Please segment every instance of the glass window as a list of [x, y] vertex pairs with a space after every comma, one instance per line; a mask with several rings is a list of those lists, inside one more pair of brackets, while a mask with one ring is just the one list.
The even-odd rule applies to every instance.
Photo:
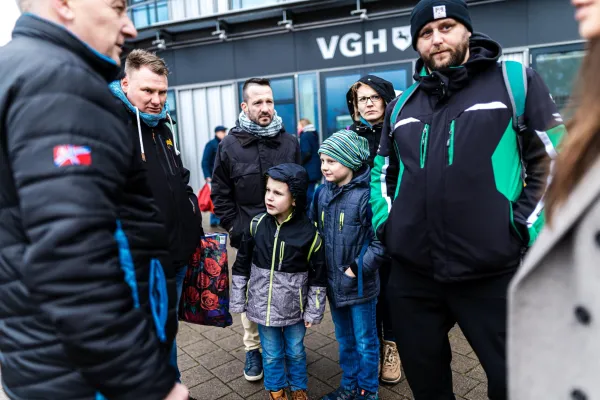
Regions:
[[285, 0], [232, 0], [232, 9], [237, 9], [248, 8], [252, 7], [265, 6], [273, 4], [285, 2]]
[[[275, 108], [279, 116], [282, 118], [284, 126], [287, 132], [294, 133], [296, 130], [297, 121], [295, 103], [294, 77], [289, 77], [287, 78], [279, 78], [270, 80], [274, 98]], [[243, 86], [244, 82], [239, 82], [239, 98], [241, 99], [240, 103], [243, 102]]]
[[412, 64], [408, 63], [398, 65], [382, 67], [363, 68], [325, 73], [321, 74], [322, 93], [321, 91], [323, 112], [323, 140], [336, 131], [348, 127], [354, 123], [348, 109], [346, 95], [351, 86], [361, 77], [368, 74], [375, 75], [392, 83], [396, 91], [403, 91], [412, 81], [410, 73], [412, 70]]
[[568, 103], [578, 71], [585, 53], [583, 46], [570, 46], [565, 48], [557, 47], [553, 49], [540, 49], [532, 50], [532, 66], [540, 75], [548, 87], [559, 109], [563, 110]]
[[160, 22], [169, 20], [168, 0], [156, 0], [152, 1], [144, 0], [129, 0], [129, 7], [130, 5], [129, 13], [130, 17], [136, 28], [142, 28]]
[[298, 95], [299, 99], [299, 112], [300, 114], [298, 119], [305, 118], [309, 120], [317, 127], [319, 127], [318, 97], [317, 77], [317, 73], [310, 73], [308, 74], [302, 74], [298, 76], [298, 87], [299, 91]]

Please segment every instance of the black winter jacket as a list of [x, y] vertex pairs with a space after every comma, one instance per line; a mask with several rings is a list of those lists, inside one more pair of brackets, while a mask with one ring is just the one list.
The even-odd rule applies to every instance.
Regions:
[[396, 262], [443, 282], [461, 281], [514, 272], [519, 265], [523, 249], [530, 244], [529, 228], [538, 226], [543, 222], [541, 197], [546, 183], [546, 168], [565, 129], [561, 118], [545, 84], [535, 71], [527, 69], [527, 93], [525, 115], [528, 130], [520, 134], [523, 142], [522, 154], [527, 176], [524, 187], [517, 135], [512, 128], [512, 106], [498, 60], [501, 54], [500, 46], [488, 38], [473, 34], [470, 46], [470, 58], [465, 65], [427, 74], [420, 59], [415, 77], [420, 84], [396, 120], [390, 123], [390, 117], [396, 101], [388, 105], [379, 151], [372, 174], [372, 204], [377, 235], [385, 244], [389, 254]]
[[[144, 171], [135, 155], [135, 138], [128, 134], [108, 85], [118, 74], [119, 68], [59, 26], [28, 14], [20, 17], [14, 30], [12, 42], [0, 49], [0, 227], [0, 343], [3, 386], [12, 400], [50, 399], [91, 400], [99, 392], [109, 399], [164, 399], [175, 383], [176, 375], [168, 360], [173, 337], [169, 337], [162, 350], [150, 315], [148, 289], [150, 259], [166, 255], [166, 235], [146, 182]], [[136, 275], [140, 308], [134, 308], [132, 290], [124, 280], [115, 234], [118, 219], [128, 240]]]
[[161, 260], [169, 284], [168, 297], [169, 301], [168, 324], [171, 330], [167, 334], [172, 337], [176, 336], [178, 308], [175, 280], [177, 270], [187, 265], [198, 244], [203, 233], [201, 215], [198, 205], [198, 201], [193, 189], [189, 185], [190, 172], [183, 167], [181, 157], [176, 153], [172, 131], [169, 127], [171, 122], [167, 119], [161, 120], [156, 127], [150, 127], [140, 119], [141, 134], [144, 147], [144, 162], [142, 157], [136, 115], [127, 107], [123, 105], [123, 111], [130, 134], [135, 138], [136, 152], [146, 172], [147, 181], [152, 193], [152, 197], [157, 205], [165, 224], [169, 241], [169, 251]]
[[271, 138], [261, 138], [246, 132], [236, 125], [230, 132], [219, 144], [213, 175], [211, 197], [214, 204], [215, 213], [221, 221], [221, 225], [230, 233], [230, 242], [233, 247], [239, 248], [242, 235], [248, 232], [251, 219], [255, 216], [266, 211], [264, 199], [266, 181], [265, 174], [270, 167], [285, 163], [293, 163], [300, 164], [300, 152], [298, 138], [282, 130], [279, 134]]

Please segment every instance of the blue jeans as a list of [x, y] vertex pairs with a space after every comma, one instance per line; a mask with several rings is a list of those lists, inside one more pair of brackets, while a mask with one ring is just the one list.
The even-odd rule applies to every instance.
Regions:
[[283, 327], [267, 327], [259, 324], [258, 329], [263, 352], [264, 385], [266, 390], [271, 391], [278, 391], [289, 386], [292, 391], [301, 390], [307, 390], [308, 377], [307, 377], [306, 354], [303, 342], [306, 331], [303, 321], [294, 325]]
[[[186, 266], [177, 270], [175, 278], [176, 280], [176, 284], [177, 300], [176, 298], [177, 310], [178, 308], [182, 293], [184, 279], [186, 275], [188, 267]], [[177, 363], [177, 351], [176, 338], [173, 343], [171, 354], [171, 365], [173, 365], [177, 371], [177, 376], [179, 381], [181, 375]]]
[[347, 389], [362, 389], [374, 393], [378, 392], [379, 339], [377, 335], [376, 314], [377, 298], [364, 303], [337, 308], [331, 306], [331, 312], [335, 328], [335, 334], [339, 345], [340, 363], [343, 373], [340, 386]]

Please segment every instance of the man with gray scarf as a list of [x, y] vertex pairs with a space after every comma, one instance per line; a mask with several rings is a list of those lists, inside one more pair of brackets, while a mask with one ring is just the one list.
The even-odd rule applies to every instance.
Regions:
[[[266, 211], [264, 200], [265, 174], [270, 167], [285, 163], [301, 163], [298, 139], [293, 135], [286, 133], [281, 119], [275, 111], [272, 88], [268, 79], [253, 78], [244, 82], [242, 109], [237, 124], [219, 144], [213, 172], [211, 197], [214, 204], [215, 213], [221, 221], [221, 225], [229, 232], [231, 245], [235, 248], [239, 248], [242, 235], [249, 232], [250, 222], [253, 217]], [[263, 376], [260, 343], [257, 326], [242, 314], [242, 321], [244, 328], [244, 342], [246, 353], [246, 360], [244, 375], [248, 381], [259, 381]]]

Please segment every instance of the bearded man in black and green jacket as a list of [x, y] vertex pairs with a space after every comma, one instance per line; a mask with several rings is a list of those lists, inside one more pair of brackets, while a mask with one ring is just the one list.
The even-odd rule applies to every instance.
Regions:
[[[522, 68], [523, 93], [509, 92], [504, 66], [499, 62], [502, 52], [501, 46], [484, 35], [474, 34], [466, 3], [462, 0], [421, 0], [410, 17], [413, 45], [420, 55], [415, 75], [417, 84], [388, 106], [379, 151], [372, 173], [372, 207], [376, 232], [392, 259], [392, 270], [387, 292], [393, 307], [394, 331], [406, 375], [416, 400], [453, 399], [448, 332], [457, 322], [479, 358], [488, 378], [488, 395], [491, 400], [506, 399], [506, 364], [505, 347], [507, 287], [525, 251], [534, 241], [543, 224], [543, 195], [547, 182], [547, 171], [566, 128], [545, 84], [536, 72], [528, 68]], [[523, 116], [514, 124], [515, 96], [523, 95]]]

